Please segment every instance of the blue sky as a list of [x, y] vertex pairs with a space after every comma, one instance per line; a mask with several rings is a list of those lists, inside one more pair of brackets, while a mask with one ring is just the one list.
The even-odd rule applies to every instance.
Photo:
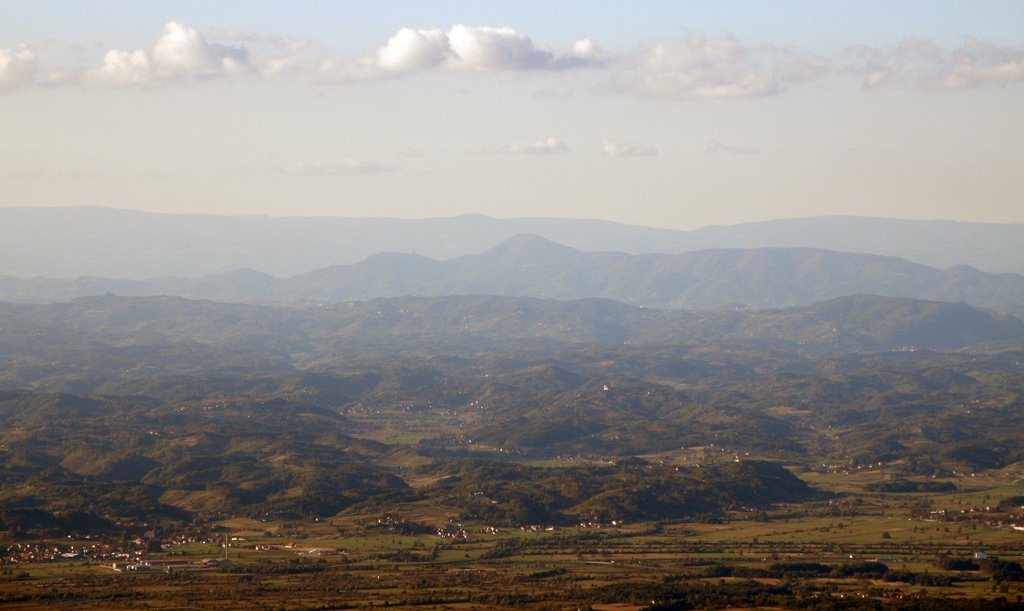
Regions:
[[4, 2], [0, 33], [0, 206], [90, 204], [173, 212], [423, 217], [475, 212], [500, 216], [598, 217], [656, 226], [687, 227], [770, 218], [838, 214], [1024, 222], [1024, 151], [1024, 2], [288, 2], [39, 2]]
[[352, 49], [375, 45], [399, 26], [425, 27], [442, 24], [465, 23], [513, 26], [555, 43], [586, 35], [613, 44], [632, 44], [647, 37], [679, 36], [695, 32], [711, 35], [729, 35], [766, 42], [814, 45], [895, 42], [909, 35], [952, 42], [966, 35], [981, 36], [994, 43], [1019, 44], [1024, 16], [1024, 3], [1016, 1], [863, 0], [845, 1], [716, 2], [673, 0], [622, 2], [595, 0], [588, 2], [557, 2], [537, 0], [510, 2], [454, 1], [418, 1], [362, 2], [346, 1], [293, 2], [180, 0], [172, 2], [40, 0], [2, 2], [4, 18], [0, 25], [0, 37], [7, 45], [50, 38], [79, 41], [146, 42], [151, 32], [169, 20], [180, 20], [200, 29], [229, 27], [259, 32], [277, 32], [313, 37]]

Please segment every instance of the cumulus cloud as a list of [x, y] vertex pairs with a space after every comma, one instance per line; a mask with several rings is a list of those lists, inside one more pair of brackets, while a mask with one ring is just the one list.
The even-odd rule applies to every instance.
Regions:
[[748, 47], [734, 38], [709, 38], [694, 36], [675, 44], [655, 44], [639, 56], [632, 76], [615, 81], [610, 88], [657, 98], [676, 99], [742, 98], [770, 95], [783, 92], [790, 84], [818, 79], [829, 71], [827, 64], [821, 59], [803, 55], [791, 49], [771, 46]]
[[148, 52], [141, 50], [128, 51], [113, 49], [104, 54], [103, 64], [100, 68], [86, 75], [86, 81], [93, 84], [116, 87], [155, 87], [178, 79], [207, 78], [239, 74], [250, 70], [249, 52], [243, 47], [212, 43], [196, 30], [177, 22], [169, 22], [164, 25], [160, 35], [152, 50]]
[[36, 57], [33, 51], [26, 46], [21, 46], [16, 49], [0, 49], [0, 91], [8, 91], [31, 84], [36, 79], [37, 66]]
[[154, 79], [152, 64], [147, 53], [141, 50], [130, 51], [110, 50], [105, 54], [102, 67], [91, 74], [93, 80], [99, 84], [116, 87], [147, 86], [153, 83]]
[[419, 29], [401, 28], [373, 57], [373, 66], [387, 73], [419, 71], [433, 69], [463, 69], [481, 71], [516, 70], [546, 70], [603, 66], [608, 60], [607, 53], [590, 39], [576, 41], [566, 53], [557, 54], [534, 43], [528, 35], [508, 27], [469, 26], [457, 24], [445, 32], [439, 29]]
[[447, 34], [439, 29], [414, 30], [409, 28], [402, 28], [393, 36], [388, 41], [376, 54], [376, 65], [384, 70], [391, 71], [409, 71], [435, 68], [442, 65], [453, 57], [453, 51]]
[[321, 45], [311, 39], [273, 34], [227, 29], [214, 29], [207, 34], [208, 40], [227, 46], [244, 50], [251, 65], [252, 73], [268, 79], [290, 76], [306, 72], [310, 63], [309, 55], [322, 51]]
[[[435, 71], [552, 71], [608, 68], [610, 76], [598, 90], [666, 99], [746, 98], [779, 94], [798, 83], [816, 81], [832, 72], [831, 62], [786, 46], [746, 44], [734, 38], [693, 36], [677, 42], [656, 43], [630, 54], [612, 54], [590, 39], [579, 39], [566, 49], [551, 49], [513, 28], [457, 24], [449, 28], [401, 28], [374, 50], [357, 57], [335, 57], [324, 47], [308, 39], [235, 30], [215, 30], [205, 33], [175, 21], [165, 23], [151, 49], [109, 49], [92, 70], [44, 66], [30, 47], [0, 49], [0, 92], [22, 87], [77, 84], [102, 87], [155, 88], [175, 83], [239, 76], [268, 79], [297, 78], [315, 83], [344, 83], [379, 80]], [[857, 76], [867, 90], [905, 83], [931, 92], [1024, 82], [1024, 49], [999, 46], [968, 37], [957, 49], [944, 49], [929, 40], [910, 39], [888, 48], [860, 46], [848, 48], [843, 74]]]
[[606, 140], [603, 143], [603, 153], [608, 156], [655, 156], [659, 154], [658, 149], [653, 147], [627, 143], [617, 143]]
[[173, 75], [182, 74], [188, 76], [213, 76], [223, 74], [233, 74], [243, 71], [248, 65], [248, 52], [242, 47], [235, 47], [207, 42], [205, 37], [195, 30], [176, 22], [168, 22], [164, 27], [160, 37], [153, 49], [152, 56], [159, 68]]
[[477, 149], [470, 151], [475, 153], [498, 154], [539, 155], [569, 154], [571, 150], [565, 143], [553, 137], [547, 139], [530, 142], [513, 143], [494, 148], [481, 149]]
[[605, 67], [613, 58], [613, 56], [588, 37], [575, 41], [567, 53], [555, 59], [555, 63], [562, 67]]
[[512, 69], [536, 69], [550, 66], [554, 60], [554, 55], [550, 52], [537, 47], [528, 35], [507, 27], [472, 27], [459, 24], [452, 27], [448, 34], [449, 45], [458, 59], [456, 66], [479, 70]]
[[930, 41], [922, 39], [907, 39], [892, 47], [884, 49], [860, 45], [847, 48], [846, 54], [853, 62], [846, 72], [861, 75], [863, 88], [869, 89], [921, 79], [930, 71], [934, 77], [935, 70], [942, 64], [943, 52], [939, 47]]
[[295, 75], [316, 82], [343, 83], [377, 80], [430, 71], [463, 70], [483, 72], [598, 68], [606, 65], [611, 56], [590, 39], [578, 40], [564, 53], [556, 53], [538, 45], [526, 34], [507, 27], [469, 26], [458, 24], [445, 31], [439, 28], [414, 29], [402, 27], [372, 54], [350, 59], [326, 57], [311, 58], [301, 55], [307, 48], [285, 50], [272, 57], [256, 62], [259, 73], [268, 78]]
[[283, 169], [286, 173], [304, 176], [329, 176], [343, 175], [376, 174], [390, 171], [394, 169], [375, 162], [350, 159], [337, 159], [339, 160], [293, 162], [285, 165]]
[[1024, 81], [1024, 50], [1017, 48], [1001, 47], [989, 44], [969, 36], [962, 46], [951, 54], [949, 68], [933, 86], [940, 89], [955, 89], [992, 84], [1000, 84]]
[[930, 40], [908, 39], [892, 47], [884, 48], [858, 46], [847, 48], [847, 55], [853, 61], [847, 71], [861, 75], [863, 88], [872, 89], [893, 85], [909, 84], [923, 90], [942, 91], [1024, 82], [1024, 49], [998, 46], [968, 36], [958, 48], [948, 51], [942, 49]]

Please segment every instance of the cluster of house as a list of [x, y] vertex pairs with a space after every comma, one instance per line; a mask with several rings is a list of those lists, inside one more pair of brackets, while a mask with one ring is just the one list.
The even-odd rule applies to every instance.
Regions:
[[380, 415], [381, 411], [379, 408], [369, 407], [361, 403], [355, 403], [339, 409], [339, 413], [343, 415]]
[[1009, 529], [1016, 532], [1024, 533], [1024, 514], [1018, 513], [1003, 513], [996, 507], [991, 506], [977, 507], [972, 506], [964, 509], [957, 510], [921, 508], [912, 510], [910, 516], [912, 518], [933, 522], [967, 523], [990, 528]]
[[125, 556], [124, 552], [116, 551], [111, 545], [102, 543], [79, 545], [60, 545], [49, 543], [15, 543], [0, 549], [0, 563], [8, 563], [15, 564], [24, 563], [74, 561], [87, 559], [92, 560], [108, 560]]
[[438, 537], [447, 538], [468, 539], [468, 533], [464, 526], [460, 523], [450, 523], [437, 529], [436, 533]]
[[[157, 539], [157, 533], [151, 529], [139, 536], [117, 541], [111, 536], [78, 533], [67, 536], [68, 542], [23, 542], [0, 546], [0, 564], [21, 564], [26, 563], [90, 561], [108, 565], [118, 564], [124, 570], [147, 570], [144, 568], [126, 569], [122, 567], [146, 565], [142, 558], [145, 554], [144, 550]], [[199, 544], [217, 544], [222, 542], [210, 533], [199, 529], [179, 532], [166, 538], [160, 537], [162, 551], [172, 551], [176, 545]]]
[[539, 532], [543, 531], [552, 532], [556, 530], [556, 527], [552, 525], [544, 526], [537, 524], [533, 524], [531, 525], [525, 525], [520, 527], [521, 531], [526, 532]]
[[137, 560], [130, 562], [114, 562], [107, 566], [117, 572], [141, 572], [157, 570], [169, 571], [225, 567], [230, 566], [234, 563], [228, 558], [209, 558], [196, 562], [191, 562], [178, 558], [160, 558], [156, 559]]
[[222, 542], [221, 539], [209, 533], [200, 533], [183, 533], [174, 535], [166, 539], [167, 543], [173, 545], [204, 544], [218, 544]]
[[581, 528], [593, 528], [598, 529], [610, 527], [614, 527], [618, 528], [624, 526], [624, 521], [618, 520], [612, 520], [607, 524], [597, 520], [586, 520], [578, 522], [577, 526]]

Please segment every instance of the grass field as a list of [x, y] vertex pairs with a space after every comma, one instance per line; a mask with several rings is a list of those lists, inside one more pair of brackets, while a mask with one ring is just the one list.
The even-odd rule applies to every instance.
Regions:
[[[0, 563], [0, 604], [7, 608], [276, 609], [368, 608], [464, 609], [506, 607], [546, 609], [638, 609], [650, 605], [653, 596], [705, 596], [707, 607], [745, 607], [752, 601], [776, 601], [753, 606], [821, 608], [858, 608], [849, 601], [874, 601], [891, 607], [922, 596], [955, 609], [970, 600], [1015, 604], [1024, 597], [1024, 582], [998, 580], [981, 570], [949, 571], [939, 565], [944, 557], [972, 558], [978, 552], [1010, 562], [1024, 562], [1024, 535], [983, 509], [1022, 491], [1013, 474], [968, 478], [955, 493], [887, 494], [866, 492], [866, 486], [886, 478], [882, 472], [865, 471], [851, 474], [804, 472], [799, 475], [830, 496], [822, 500], [760, 512], [735, 512], [718, 523], [641, 523], [599, 528], [572, 526], [534, 530], [465, 523], [465, 538], [388, 532], [390, 519], [443, 527], [453, 513], [448, 508], [414, 504], [398, 508], [385, 519], [374, 513], [345, 513], [315, 521], [266, 521], [236, 517], [216, 522], [217, 539], [228, 539], [230, 566], [199, 568], [202, 560], [224, 556], [222, 543], [177, 544], [163, 553], [149, 553], [152, 571], [118, 572], [96, 561]], [[789, 563], [823, 564], [832, 573], [798, 578], [773, 577], [772, 571]], [[883, 562], [893, 579], [875, 575], [841, 575], [843, 568], [867, 562]], [[193, 568], [165, 571], [159, 561], [192, 562]], [[434, 483], [428, 478], [412, 486]]]

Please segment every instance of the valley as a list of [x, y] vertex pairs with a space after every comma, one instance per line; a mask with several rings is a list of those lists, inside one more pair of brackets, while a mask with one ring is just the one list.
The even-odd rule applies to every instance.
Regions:
[[602, 300], [552, 301], [506, 297], [409, 297], [334, 305], [270, 306], [106, 296], [44, 306], [10, 305], [0, 308], [4, 392], [0, 390], [0, 599], [9, 606], [344, 608], [348, 607], [703, 608], [707, 607], [846, 608], [1012, 607], [1024, 590], [1024, 508], [1021, 388], [1024, 347], [1019, 320], [955, 304], [860, 296], [795, 309], [705, 313], [639, 308]]

